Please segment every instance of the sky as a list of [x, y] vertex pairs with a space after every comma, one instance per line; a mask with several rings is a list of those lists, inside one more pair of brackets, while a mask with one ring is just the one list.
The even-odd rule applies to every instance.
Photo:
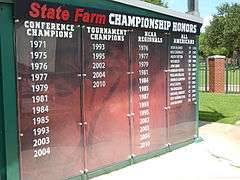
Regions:
[[[217, 12], [216, 7], [221, 4], [225, 2], [229, 2], [230, 3], [235, 2], [239, 2], [240, 4], [240, 0], [199, 0], [199, 8], [201, 17], [204, 18], [204, 22], [202, 30], [203, 32], [205, 28], [209, 24], [212, 18], [212, 15], [216, 13]], [[164, 1], [168, 2], [169, 8], [174, 10], [182, 12], [186, 12], [187, 10], [187, 0], [166, 0]]]

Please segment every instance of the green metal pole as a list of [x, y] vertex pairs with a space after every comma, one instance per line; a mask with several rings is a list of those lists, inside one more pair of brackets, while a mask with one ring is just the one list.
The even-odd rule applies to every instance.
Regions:
[[200, 75], [199, 77], [200, 71], [200, 64], [199, 49], [199, 41], [197, 36], [197, 65], [196, 80], [197, 81], [196, 86], [196, 88], [197, 92], [196, 90], [197, 96], [196, 94], [197, 98], [196, 111], [196, 137], [195, 142], [200, 142], [201, 140], [199, 133], [199, 128], [200, 124], [199, 117], [199, 102], [200, 98], [199, 93], [199, 84], [200, 78], [199, 80]]
[[14, 51], [14, 46], [13, 19], [12, 14], [13, 4], [0, 3], [0, 21], [4, 26], [0, 27], [1, 47], [1, 66], [2, 80], [1, 84], [2, 88], [2, 116], [4, 121], [5, 139], [6, 166], [6, 178], [9, 180], [19, 180], [19, 169], [18, 146], [17, 120], [16, 82], [15, 60]]
[[[2, 89], [2, 82], [1, 84], [2, 80], [1, 67], [1, 60], [2, 62], [1, 55], [1, 50], [0, 53], [0, 179], [4, 179], [6, 178], [5, 167], [5, 143], [4, 136], [5, 138], [4, 130], [3, 113], [3, 109], [2, 111], [3, 106], [3, 102]], [[0, 37], [0, 43], [1, 41], [1, 35]], [[0, 45], [0, 50], [1, 48], [1, 43]]]

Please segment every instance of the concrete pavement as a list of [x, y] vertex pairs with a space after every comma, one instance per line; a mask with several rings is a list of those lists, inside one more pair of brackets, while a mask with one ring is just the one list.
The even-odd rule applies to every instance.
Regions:
[[137, 180], [240, 180], [240, 126], [236, 126], [214, 123], [210, 124], [206, 124], [200, 128], [200, 133], [204, 140], [203, 142], [197, 144], [193, 144], [161, 156], [126, 168], [112, 173], [95, 178], [95, 180], [126, 180], [130, 179]]

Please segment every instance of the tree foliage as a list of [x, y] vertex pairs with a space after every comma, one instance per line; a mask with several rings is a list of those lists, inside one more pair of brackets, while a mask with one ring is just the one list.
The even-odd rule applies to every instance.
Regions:
[[205, 33], [201, 34], [200, 39], [200, 48], [201, 54], [203, 57], [205, 56], [217, 54], [226, 56], [231, 57], [235, 54], [240, 54], [240, 3], [235, 3], [231, 4], [227, 3], [225, 3], [217, 7], [217, 12], [218, 13], [213, 16], [213, 20], [211, 21], [210, 26], [207, 27]]
[[147, 2], [157, 5], [165, 7], [168, 7], [167, 1], [166, 3], [164, 0], [145, 0], [143, 1]]
[[228, 53], [228, 50], [224, 47], [211, 47], [208, 42], [208, 41], [207, 37], [208, 38], [206, 33], [201, 33], [199, 39], [200, 56], [204, 59], [205, 59], [209, 56], [214, 55], [225, 55], [225, 57]]

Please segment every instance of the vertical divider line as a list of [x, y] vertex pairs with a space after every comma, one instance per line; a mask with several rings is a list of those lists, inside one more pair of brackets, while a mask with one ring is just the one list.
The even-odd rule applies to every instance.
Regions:
[[85, 79], [83, 75], [85, 72], [85, 45], [84, 30], [84, 26], [80, 26], [80, 47], [79, 45], [81, 55], [80, 60], [81, 61], [80, 66], [81, 66], [80, 69], [81, 78], [80, 79], [80, 107], [81, 111], [80, 113], [81, 117], [81, 121], [80, 119], [82, 125], [81, 128], [81, 135], [83, 138], [83, 143], [82, 141], [83, 149], [83, 168], [84, 168], [83, 172], [86, 173], [87, 165], [87, 143], [86, 130], [85, 121], [86, 123], [85, 110], [85, 104], [84, 100], [85, 94]]
[[129, 123], [129, 128], [130, 148], [131, 163], [133, 164], [133, 159], [134, 149], [133, 151], [134, 137], [133, 135], [134, 131], [134, 127], [133, 106], [133, 81], [133, 76], [132, 71], [133, 73], [132, 62], [132, 43], [131, 45], [132, 39], [132, 30], [130, 30], [128, 36], [128, 73], [128, 86], [129, 106], [129, 110], [128, 108], [129, 114], [130, 116], [128, 117]]
[[[0, 140], [0, 146], [4, 147], [0, 149], [0, 179], [5, 179], [6, 177], [6, 160], [5, 153], [6, 155], [5, 148], [5, 136], [4, 123], [4, 119], [3, 115], [2, 108], [0, 108], [0, 135], [1, 133]], [[1, 63], [2, 59], [1, 52], [2, 48], [1, 44], [1, 35], [0, 37], [0, 107], [3, 107], [3, 104], [2, 99], [3, 101], [2, 92], [2, 74], [1, 67], [2, 67]]]
[[[22, 129], [21, 126], [20, 119], [21, 111], [21, 107], [20, 90], [21, 85], [22, 87], [22, 82], [18, 80], [20, 73], [19, 74], [19, 69], [17, 60], [18, 56], [17, 41], [17, 31], [18, 23], [20, 24], [21, 22], [14, 21], [14, 26], [15, 28], [13, 33], [14, 33], [14, 52], [15, 66], [15, 70], [16, 74], [15, 75], [17, 79], [16, 82], [16, 97], [17, 109], [16, 107], [17, 113], [17, 132], [18, 150], [19, 168], [19, 178], [23, 179], [22, 178], [22, 174], [21, 170], [22, 166], [21, 149], [22, 149], [21, 140], [20, 134], [22, 133], [21, 130]], [[0, 48], [1, 50], [1, 46]]]
[[[199, 71], [200, 67], [200, 58], [199, 51], [200, 53], [199, 44], [199, 36], [196, 36], [196, 47], [197, 51], [196, 49], [197, 54], [196, 63], [197, 68], [196, 73], [196, 86], [195, 84], [196, 88], [196, 99], [195, 116], [196, 119], [195, 126], [196, 137], [195, 141], [200, 139], [199, 130], [200, 122], [199, 115], [200, 105], [200, 101], [199, 84], [200, 79], [199, 77], [200, 69]], [[205, 70], [208, 74], [208, 60], [206, 60], [205, 66], [206, 66]], [[207, 77], [206, 75], [205, 77]]]
[[[166, 45], [167, 43], [167, 65], [166, 70], [167, 70], [165, 74], [166, 76], [166, 107], [169, 107], [170, 106], [169, 99], [169, 72], [170, 68], [169, 64], [170, 66], [169, 60], [170, 62], [170, 55], [171, 35], [172, 34], [168, 33], [166, 35], [167, 40]], [[168, 145], [170, 142], [170, 129], [169, 131], [170, 126], [169, 117], [169, 110], [167, 110], [169, 109], [165, 110], [166, 122], [166, 137], [167, 135], [166, 139]]]

